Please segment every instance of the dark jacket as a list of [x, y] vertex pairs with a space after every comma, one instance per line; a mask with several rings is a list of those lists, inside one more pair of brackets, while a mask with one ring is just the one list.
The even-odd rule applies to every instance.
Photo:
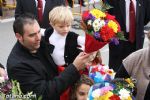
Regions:
[[[114, 67], [114, 69], [118, 69], [119, 65], [120, 66], [123, 59], [128, 56], [128, 55], [136, 50], [143, 48], [144, 38], [145, 37], [144, 30], [144, 25], [146, 25], [150, 20], [150, 0], [136, 0], [136, 34], [136, 42], [133, 44], [132, 44], [128, 41], [120, 41], [120, 44], [115, 46], [114, 44], [110, 44], [109, 47], [109, 65], [110, 67]], [[118, 21], [121, 27], [122, 32], [123, 31], [126, 38], [128, 40], [129, 35], [126, 31], [126, 13], [125, 0], [104, 0], [108, 3], [113, 7], [107, 12], [115, 16], [117, 21]]]
[[[50, 55], [50, 51], [52, 51], [52, 49], [50, 45], [49, 46], [43, 42], [41, 42], [41, 45], [39, 49], [37, 55], [29, 53], [29, 51], [25, 48], [18, 42], [17, 42], [13, 48], [8, 58], [7, 63], [7, 67], [8, 75], [10, 79], [14, 79], [20, 82], [21, 88], [24, 94], [25, 93], [32, 91], [38, 95], [36, 96], [41, 96], [42, 94], [43, 100], [59, 100], [60, 95], [70, 86], [74, 84], [80, 77], [80, 76], [77, 70], [74, 66], [73, 64], [70, 64], [63, 72], [58, 75], [57, 67], [53, 61], [52, 57]], [[37, 56], [38, 55], [41, 55], [39, 56], [41, 57]]]
[[[64, 53], [64, 57], [66, 65], [67, 65], [73, 62], [76, 57], [82, 50], [78, 49], [79, 45], [77, 43], [78, 34], [77, 34], [73, 32], [69, 32], [66, 38], [65, 48]], [[45, 33], [44, 38], [45, 36], [45, 40], [48, 44], [49, 42], [49, 38], [53, 32], [53, 30], [54, 29], [50, 28], [46, 30]]]
[[[35, 15], [37, 19], [37, 9], [36, 5], [35, 0], [16, 0], [17, 3], [15, 11], [15, 18], [16, 18], [22, 14], [27, 13], [31, 13]], [[47, 28], [50, 27], [49, 22], [49, 12], [55, 7], [61, 5], [65, 5], [65, 1], [63, 0], [45, 0], [46, 4], [45, 2], [45, 8], [43, 14], [43, 20], [41, 24], [40, 22], [40, 26], [43, 28]]]

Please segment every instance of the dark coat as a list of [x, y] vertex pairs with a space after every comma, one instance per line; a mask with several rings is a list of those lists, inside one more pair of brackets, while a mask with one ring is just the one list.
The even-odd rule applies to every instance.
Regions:
[[[64, 53], [65, 65], [67, 65], [73, 62], [74, 60], [77, 56], [82, 50], [78, 48], [79, 46], [77, 42], [78, 34], [75, 33], [70, 31], [67, 36], [66, 38], [65, 47]], [[45, 38], [45, 40], [48, 44], [49, 43], [49, 39], [53, 32], [53, 29], [52, 28], [48, 28], [45, 32], [45, 36], [44, 34]]]
[[[35, 15], [37, 18], [37, 9], [36, 5], [35, 0], [16, 0], [17, 2], [16, 8], [15, 11], [15, 18], [16, 18], [22, 14], [27, 13], [31, 13]], [[43, 28], [47, 28], [50, 27], [49, 22], [49, 13], [52, 9], [53, 8], [56, 6], [63, 5], [65, 5], [65, 1], [63, 0], [44, 0], [46, 1], [45, 8], [43, 14], [43, 19], [42, 24], [39, 25]]]
[[[127, 56], [132, 52], [134, 52], [134, 51], [142, 48], [143, 46], [145, 34], [144, 33], [144, 25], [146, 25], [150, 20], [150, 0], [135, 0], [137, 1], [136, 12], [136, 42], [133, 44], [132, 45], [129, 41], [120, 41], [120, 44], [116, 46], [114, 44], [110, 44], [109, 47], [109, 58], [110, 56], [109, 62], [109, 66], [118, 69], [118, 68], [121, 64], [122, 60], [123, 59]], [[126, 38], [128, 40], [128, 35], [129, 35], [126, 31], [126, 15], [125, 0], [105, 0], [114, 8], [111, 8], [108, 12], [111, 14], [116, 16], [116, 19], [119, 23], [121, 27], [122, 32], [123, 31]]]
[[7, 63], [7, 67], [8, 75], [10, 79], [14, 79], [20, 82], [21, 88], [24, 94], [25, 93], [32, 91], [38, 95], [36, 96], [43, 96], [43, 100], [59, 100], [60, 95], [70, 86], [74, 84], [80, 77], [80, 76], [77, 70], [74, 66], [73, 64], [70, 64], [63, 72], [58, 75], [57, 67], [53, 61], [52, 57], [50, 56], [50, 52], [48, 51], [52, 51], [52, 50], [51, 46], [47, 47], [47, 46], [48, 45], [43, 42], [41, 42], [41, 45], [38, 51], [39, 57], [32, 54], [18, 42], [17, 42], [11, 52], [8, 58]]

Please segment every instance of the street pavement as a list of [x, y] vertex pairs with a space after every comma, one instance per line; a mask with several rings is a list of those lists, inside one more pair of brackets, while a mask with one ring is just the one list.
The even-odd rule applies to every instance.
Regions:
[[[12, 27], [14, 18], [9, 19], [0, 21], [0, 61], [5, 67], [6, 65], [7, 59], [10, 52], [16, 41], [15, 35], [13, 31], [13, 28]], [[107, 65], [108, 63], [109, 55], [108, 57], [109, 53], [108, 45], [107, 45], [100, 50], [101, 52], [103, 63]], [[77, 29], [72, 28], [71, 30], [76, 32], [77, 33], [81, 35], [85, 32], [81, 31], [83, 30]], [[144, 47], [147, 47], [148, 43], [148, 41], [147, 37], [145, 38]], [[75, 10], [73, 11], [79, 11], [80, 7], [76, 6]], [[79, 16], [75, 15], [75, 19], [78, 19], [82, 17]], [[76, 22], [75, 21], [73, 25], [76, 26], [76, 24], [79, 24]], [[150, 27], [150, 23], [149, 22], [148, 27]], [[87, 9], [85, 8], [81, 9], [83, 10]]]

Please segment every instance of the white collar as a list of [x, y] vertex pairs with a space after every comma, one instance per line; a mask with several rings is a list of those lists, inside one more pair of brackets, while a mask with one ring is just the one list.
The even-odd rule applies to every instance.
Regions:
[[54, 28], [54, 30], [52, 34], [56, 39], [61, 39], [66, 38], [67, 34], [63, 36], [64, 35], [59, 34]]

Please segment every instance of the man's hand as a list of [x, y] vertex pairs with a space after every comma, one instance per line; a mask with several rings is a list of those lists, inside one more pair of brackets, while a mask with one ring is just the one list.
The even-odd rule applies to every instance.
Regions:
[[90, 62], [91, 61], [91, 57], [89, 56], [92, 54], [86, 54], [88, 53], [81, 52], [76, 58], [73, 63], [77, 69], [78, 70], [80, 70], [86, 67], [86, 63]]

